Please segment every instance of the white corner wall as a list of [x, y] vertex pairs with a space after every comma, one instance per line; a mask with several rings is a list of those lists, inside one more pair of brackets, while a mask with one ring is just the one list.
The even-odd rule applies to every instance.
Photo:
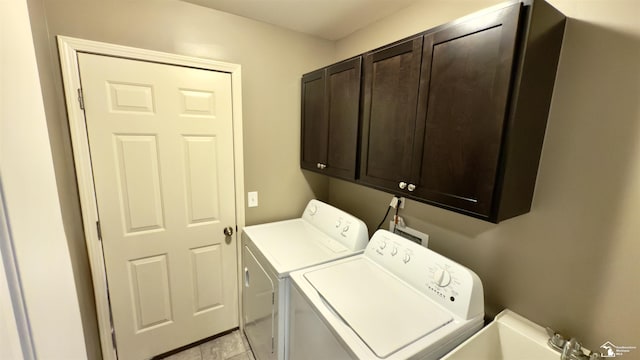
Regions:
[[[26, 1], [22, 0], [0, 0], [0, 176], [4, 188], [5, 204], [10, 236], [2, 236], [1, 241], [6, 244], [12, 241], [32, 340], [36, 358], [45, 359], [87, 359], [77, 298], [66, 239], [62, 224], [51, 153]], [[15, 322], [2, 322], [8, 333], [16, 335]], [[11, 351], [17, 351], [14, 340]], [[8, 309], [5, 303], [1, 310]], [[14, 266], [11, 272], [16, 273]]]

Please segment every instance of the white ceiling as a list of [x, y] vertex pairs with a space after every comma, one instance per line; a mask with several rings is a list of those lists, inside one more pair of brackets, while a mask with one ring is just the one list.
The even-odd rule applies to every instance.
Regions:
[[337, 40], [402, 9], [420, 0], [182, 0], [184, 1], [264, 22], [292, 30], [313, 35], [330, 40]]

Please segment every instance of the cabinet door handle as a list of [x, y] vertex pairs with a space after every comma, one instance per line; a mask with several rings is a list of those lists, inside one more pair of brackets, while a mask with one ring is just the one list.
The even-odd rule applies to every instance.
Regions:
[[410, 191], [414, 191], [416, 187], [416, 185], [412, 184], [408, 184], [407, 189]]
[[245, 267], [244, 270], [244, 283], [245, 287], [249, 287], [250, 286], [249, 277], [249, 271], [248, 267]]
[[325, 164], [320, 164], [321, 167], [319, 168], [324, 169], [328, 166]]
[[399, 186], [400, 189], [405, 189], [407, 187], [407, 183], [403, 182], [400, 182], [398, 186]]
[[317, 163], [316, 166], [318, 169], [321, 169], [321, 164], [319, 163]]

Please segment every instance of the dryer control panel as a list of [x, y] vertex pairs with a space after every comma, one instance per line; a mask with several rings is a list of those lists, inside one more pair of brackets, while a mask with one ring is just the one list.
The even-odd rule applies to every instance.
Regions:
[[442, 306], [464, 319], [470, 319], [484, 314], [483, 289], [482, 284], [478, 276], [471, 270], [429, 249], [414, 243], [402, 237], [385, 230], [378, 230], [373, 236], [365, 251], [365, 255]]
[[308, 203], [303, 213], [302, 218], [326, 234], [337, 242], [345, 246], [350, 250], [362, 250], [366, 247], [368, 240], [368, 230], [366, 224], [361, 220], [341, 210], [330, 205], [314, 199]]

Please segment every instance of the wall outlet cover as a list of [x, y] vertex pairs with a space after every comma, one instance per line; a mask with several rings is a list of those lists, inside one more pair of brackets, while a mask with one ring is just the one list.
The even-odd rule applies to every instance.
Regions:
[[258, 207], [258, 192], [256, 191], [251, 191], [253, 192], [248, 192], [247, 197], [247, 206], [250, 207]]

